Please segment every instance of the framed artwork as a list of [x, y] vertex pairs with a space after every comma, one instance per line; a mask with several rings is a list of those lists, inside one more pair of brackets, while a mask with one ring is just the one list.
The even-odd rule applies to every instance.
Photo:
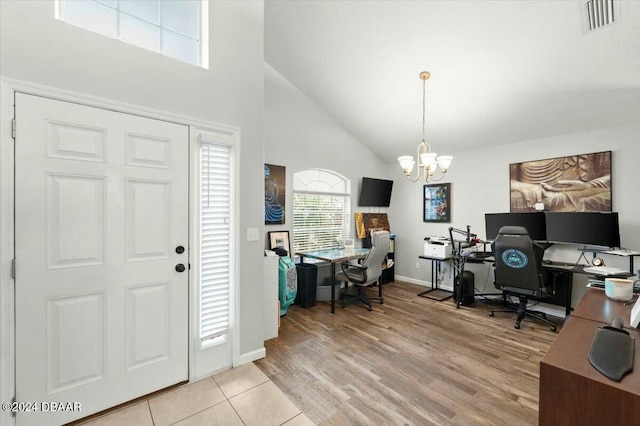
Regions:
[[442, 184], [424, 184], [424, 196], [423, 219], [424, 222], [440, 222], [447, 223], [451, 221], [450, 210], [451, 212], [451, 203], [450, 194], [451, 183], [444, 183]]
[[286, 170], [284, 166], [274, 165], [264, 163], [265, 206], [265, 224], [285, 224], [285, 219]]
[[279, 247], [284, 248], [289, 254], [291, 256], [289, 237], [289, 231], [272, 231], [268, 233], [270, 245], [269, 246], [272, 250]]
[[555, 212], [612, 212], [611, 151], [599, 152], [510, 164], [509, 168], [510, 178], [510, 212], [550, 211]]
[[387, 215], [386, 213], [366, 213], [356, 212], [354, 215], [356, 227], [356, 234], [358, 238], [365, 238], [369, 237], [371, 232], [377, 230], [385, 230], [390, 231], [390, 227]]

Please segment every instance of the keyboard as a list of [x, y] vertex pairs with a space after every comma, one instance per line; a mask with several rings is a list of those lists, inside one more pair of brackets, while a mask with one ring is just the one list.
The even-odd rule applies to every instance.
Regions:
[[575, 265], [561, 264], [547, 264], [543, 263], [543, 267], [549, 268], [552, 269], [569, 270], [573, 270], [575, 267]]
[[626, 249], [619, 249], [617, 250], [610, 250], [605, 252], [606, 254], [610, 254], [624, 256], [636, 256], [640, 255], [640, 252], [630, 250]]
[[591, 267], [585, 267], [583, 272], [591, 273], [597, 275], [607, 276], [616, 275], [628, 275], [628, 271], [619, 268], [603, 266], [593, 266]]

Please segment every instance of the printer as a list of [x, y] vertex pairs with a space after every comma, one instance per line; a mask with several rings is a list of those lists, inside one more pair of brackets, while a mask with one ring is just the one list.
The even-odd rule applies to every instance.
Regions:
[[424, 256], [434, 258], [445, 259], [450, 257], [451, 253], [451, 249], [450, 242], [444, 238], [432, 237], [427, 237], [424, 246]]

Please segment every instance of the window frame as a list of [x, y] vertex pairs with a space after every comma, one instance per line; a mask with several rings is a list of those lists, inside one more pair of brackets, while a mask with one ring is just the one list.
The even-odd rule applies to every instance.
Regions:
[[[311, 168], [294, 172], [293, 199], [293, 252], [336, 248], [339, 241], [349, 238], [351, 226], [351, 181], [346, 177], [332, 170]], [[334, 219], [328, 228], [322, 224], [313, 224], [304, 227], [302, 217], [305, 209], [312, 211], [316, 210], [311, 205], [315, 203], [323, 203], [327, 208], [323, 210], [325, 217], [335, 219], [337, 214], [341, 219], [336, 226]], [[303, 241], [315, 234], [306, 231], [310, 229], [318, 231], [315, 236], [319, 240], [314, 244]], [[311, 179], [311, 175], [316, 175], [316, 179]], [[337, 211], [335, 207], [340, 207], [342, 211]], [[300, 205], [304, 202], [307, 206]]]
[[[197, 4], [197, 11], [195, 36], [189, 35], [165, 25], [162, 11], [161, 0], [156, 0], [159, 6], [158, 15], [158, 23], [146, 18], [121, 9], [121, 0], [113, 0], [113, 6], [99, 0], [82, 0], [115, 13], [115, 26], [112, 30], [113, 34], [106, 34], [102, 31], [88, 25], [84, 25], [64, 18], [66, 5], [73, 0], [55, 0], [55, 18], [64, 22], [107, 37], [116, 39], [125, 43], [189, 64], [208, 69], [208, 27], [208, 2], [201, 0], [194, 0]], [[122, 15], [154, 27], [159, 31], [158, 50], [127, 40], [122, 38], [121, 21]], [[165, 53], [166, 44], [164, 38], [164, 31], [190, 40], [195, 43], [196, 53], [196, 58], [194, 62]]]

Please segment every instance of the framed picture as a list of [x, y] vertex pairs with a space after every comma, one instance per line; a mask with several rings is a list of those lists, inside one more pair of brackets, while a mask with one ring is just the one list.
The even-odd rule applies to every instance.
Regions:
[[377, 230], [385, 230], [390, 231], [390, 227], [387, 215], [387, 213], [366, 213], [356, 212], [354, 214], [356, 229], [356, 234], [358, 238], [365, 238], [369, 237], [371, 232]]
[[550, 211], [555, 212], [612, 212], [611, 151], [576, 155], [509, 164], [510, 182], [510, 212]]
[[450, 193], [451, 183], [444, 183], [442, 184], [428, 184], [424, 185], [424, 197], [423, 220], [425, 222], [440, 222], [447, 223], [451, 221], [450, 210], [451, 212], [451, 204]]
[[285, 218], [286, 171], [285, 166], [273, 165], [264, 163], [265, 206], [265, 224], [285, 224]]
[[289, 231], [272, 231], [268, 232], [270, 245], [270, 249], [274, 249], [280, 247], [286, 249], [290, 256], [291, 256], [289, 237]]

